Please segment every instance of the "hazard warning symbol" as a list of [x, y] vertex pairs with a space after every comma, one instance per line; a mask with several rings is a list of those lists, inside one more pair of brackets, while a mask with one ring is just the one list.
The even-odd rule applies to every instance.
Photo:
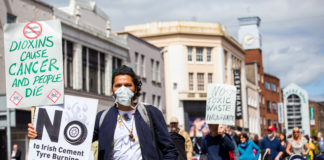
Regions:
[[23, 98], [16, 90], [10, 98], [10, 101], [14, 103], [16, 106], [20, 103]]
[[42, 31], [42, 27], [40, 23], [36, 22], [29, 22], [31, 23], [27, 23], [24, 27], [23, 30], [23, 34], [26, 38], [31, 39], [35, 39], [41, 35]]
[[49, 99], [55, 103], [57, 103], [55, 102], [59, 99], [61, 95], [57, 90], [53, 89], [52, 89], [48, 96]]

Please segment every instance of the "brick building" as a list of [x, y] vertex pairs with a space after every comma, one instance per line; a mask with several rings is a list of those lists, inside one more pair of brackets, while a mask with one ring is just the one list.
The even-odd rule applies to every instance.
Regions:
[[[240, 26], [239, 33], [238, 38], [239, 36], [239, 41], [242, 45], [246, 52], [245, 59], [245, 63], [257, 63], [257, 78], [259, 89], [259, 99], [260, 123], [261, 135], [267, 134], [267, 128], [272, 125], [277, 126], [277, 131], [280, 131], [278, 127], [277, 105], [280, 101], [281, 97], [280, 88], [280, 81], [277, 77], [264, 73], [262, 58], [262, 42], [261, 35], [259, 29], [261, 19], [258, 17], [245, 17], [239, 18]], [[273, 83], [273, 89], [270, 87]], [[266, 106], [268, 102], [269, 106]]]
[[[260, 115], [263, 120], [263, 122], [264, 126], [275, 126], [278, 132], [282, 132], [282, 127], [278, 122], [278, 104], [282, 102], [280, 84], [280, 79], [272, 75], [265, 73], [264, 76], [265, 95], [264, 96], [265, 105], [263, 107], [260, 112]], [[266, 132], [266, 128], [262, 128], [264, 134]], [[264, 123], [265, 120], [266, 123]]]
[[320, 131], [324, 131], [324, 102], [321, 102], [309, 101], [310, 115], [310, 127], [311, 133], [317, 132]]

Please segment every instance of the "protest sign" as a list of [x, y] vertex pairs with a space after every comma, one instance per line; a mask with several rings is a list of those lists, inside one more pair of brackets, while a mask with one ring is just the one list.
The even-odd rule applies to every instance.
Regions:
[[209, 124], [215, 124], [234, 125], [235, 123], [235, 107], [236, 87], [231, 85], [221, 84], [209, 84], [208, 87], [207, 95], [206, 110], [206, 123]]
[[50, 159], [86, 160], [88, 160], [90, 155], [90, 151], [96, 114], [97, 110], [98, 100], [71, 96], [65, 96], [64, 105], [59, 105], [36, 107], [36, 109], [33, 124], [37, 132], [37, 138], [30, 140], [28, 158], [29, 160]]
[[24, 23], [19, 23], [5, 24], [4, 29], [5, 64], [6, 76], [7, 107], [12, 108], [18, 108], [42, 105], [59, 104], [63, 103], [64, 86], [63, 85], [63, 72], [62, 49], [62, 34], [60, 20], [52, 20], [50, 21], [43, 21]]

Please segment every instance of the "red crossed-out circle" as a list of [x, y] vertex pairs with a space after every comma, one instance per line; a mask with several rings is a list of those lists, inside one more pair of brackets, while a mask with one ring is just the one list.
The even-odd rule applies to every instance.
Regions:
[[40, 23], [36, 22], [31, 22], [27, 24], [26, 24], [23, 29], [23, 34], [26, 38], [31, 39], [35, 39], [41, 35], [42, 31], [42, 27]]

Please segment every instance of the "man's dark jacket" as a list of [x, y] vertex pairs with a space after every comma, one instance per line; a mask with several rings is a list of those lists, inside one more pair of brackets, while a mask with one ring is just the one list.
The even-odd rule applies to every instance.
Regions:
[[18, 160], [22, 159], [21, 158], [21, 151], [19, 150], [17, 150], [15, 156], [11, 158]]
[[[93, 141], [98, 140], [99, 144], [98, 155], [98, 160], [107, 160], [111, 159], [112, 155], [113, 147], [113, 141], [117, 120], [118, 110], [116, 105], [109, 110], [104, 119], [102, 123], [101, 127], [99, 127], [99, 123], [101, 115], [103, 111], [99, 112], [96, 117], [95, 127], [94, 130]], [[148, 109], [151, 115], [154, 126], [155, 136], [163, 159], [168, 160], [176, 160], [177, 158], [178, 152], [173, 143], [168, 132], [166, 124], [163, 116], [161, 112], [155, 107], [149, 105]], [[159, 160], [159, 155], [156, 150], [156, 146], [150, 126], [147, 124], [141, 116], [137, 109], [134, 116], [136, 129], [140, 144], [142, 156], [143, 160]]]
[[220, 135], [213, 137], [209, 134], [205, 136], [202, 141], [202, 145], [201, 150], [202, 150], [202, 154], [207, 154], [208, 160], [229, 160], [230, 158], [229, 153], [230, 151], [234, 151], [235, 147], [230, 136], [227, 134], [223, 137]]

